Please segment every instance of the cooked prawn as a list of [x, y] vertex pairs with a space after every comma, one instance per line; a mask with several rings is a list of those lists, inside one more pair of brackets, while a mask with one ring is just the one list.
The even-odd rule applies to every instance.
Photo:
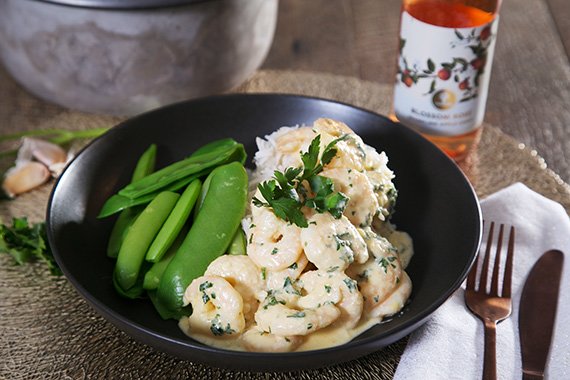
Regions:
[[316, 214], [309, 218], [308, 228], [303, 228], [301, 232], [301, 240], [307, 257], [317, 268], [325, 271], [332, 270], [337, 270], [344, 271], [352, 262], [364, 263], [368, 258], [368, 253], [366, 244], [356, 229], [344, 215], [337, 220], [330, 214]]
[[303, 250], [301, 245], [300, 236], [300, 228], [294, 225], [288, 223], [283, 220], [278, 218], [269, 208], [263, 207], [252, 206], [252, 224], [248, 232], [248, 240], [247, 255], [261, 268], [266, 268], [271, 271], [278, 271], [286, 268], [297, 262]]
[[[372, 249], [373, 255], [365, 264], [353, 264], [347, 269], [347, 274], [358, 282], [359, 288], [364, 298], [364, 306], [365, 312], [375, 315], [374, 309], [385, 301], [394, 291], [402, 281], [404, 272], [401, 268], [401, 264], [395, 250], [384, 251], [379, 249]], [[369, 245], [382, 241], [374, 239]]]
[[297, 280], [301, 274], [308, 264], [308, 260], [305, 254], [303, 252], [297, 261], [290, 266], [285, 269], [278, 271], [273, 271], [265, 270], [264, 272], [266, 279], [267, 289], [274, 290], [282, 288], [286, 282], [288, 277], [290, 281], [293, 280]]
[[268, 301], [264, 302], [255, 315], [255, 319], [259, 328], [276, 335], [284, 336], [299, 335], [303, 336], [325, 327], [333, 323], [340, 315], [340, 309], [331, 304], [324, 304], [319, 307], [310, 309], [298, 309], [291, 307], [279, 302], [274, 302], [274, 298], [268, 297]]
[[304, 272], [299, 281], [303, 290], [306, 295], [300, 298], [297, 303], [299, 307], [304, 308], [317, 307], [324, 303], [332, 303], [340, 309], [341, 315], [339, 319], [336, 323], [343, 323], [348, 328], [353, 328], [360, 320], [363, 309], [363, 298], [358, 289], [357, 282], [341, 272], [327, 272], [319, 270]]
[[326, 167], [329, 168], [348, 168], [359, 171], [363, 171], [365, 167], [366, 157], [365, 145], [360, 137], [353, 132], [346, 124], [330, 119], [322, 118], [316, 120], [313, 125], [313, 129], [322, 135], [321, 141], [321, 145], [325, 147], [334, 140], [337, 140], [336, 145], [337, 152], [335, 156]]
[[223, 278], [218, 276], [208, 275], [194, 279], [184, 294], [183, 300], [185, 304], [191, 303], [193, 309], [192, 313], [188, 318], [188, 323], [191, 331], [200, 334], [222, 337], [234, 336], [242, 333], [245, 327], [245, 320], [243, 312], [243, 299], [239, 292], [233, 288], [231, 284]]
[[285, 169], [288, 167], [298, 167], [302, 165], [300, 153], [307, 150], [312, 140], [317, 136], [317, 132], [313, 129], [309, 127], [301, 127], [299, 128], [290, 130], [288, 133], [282, 135], [277, 138], [275, 142], [275, 148], [281, 159], [276, 169], [281, 170]]
[[266, 297], [265, 284], [261, 270], [247, 255], [222, 255], [209, 264], [204, 275], [215, 275], [223, 278], [229, 282], [242, 296], [244, 304], [244, 314], [247, 320], [251, 320], [258, 305]]
[[412, 282], [406, 272], [403, 271], [398, 285], [388, 297], [383, 301], [369, 310], [370, 317], [377, 317], [384, 318], [393, 315], [402, 310], [410, 296], [412, 289]]
[[372, 185], [365, 174], [349, 168], [335, 168], [324, 170], [320, 175], [333, 179], [335, 190], [344, 193], [349, 199], [344, 214], [355, 226], [363, 227], [368, 226], [372, 223], [374, 216], [379, 212], [379, 205]]

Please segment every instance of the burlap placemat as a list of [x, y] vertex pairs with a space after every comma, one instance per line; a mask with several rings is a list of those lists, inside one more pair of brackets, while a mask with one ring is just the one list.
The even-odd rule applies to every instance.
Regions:
[[[39, 264], [22, 267], [14, 266], [5, 254], [0, 259], [0, 379], [113, 379], [117, 378], [188, 379], [380, 379], [391, 379], [405, 345], [405, 339], [375, 353], [349, 363], [317, 370], [288, 373], [254, 373], [229, 371], [177, 359], [135, 341], [96, 314], [75, 291], [65, 278], [54, 278]], [[522, 146], [495, 127], [485, 126], [478, 152], [465, 168], [480, 197], [484, 196], [510, 184], [519, 181], [548, 197], [559, 202], [570, 212], [570, 187], [547, 168], [536, 152]], [[391, 91], [389, 87], [355, 79], [324, 74], [300, 72], [259, 71], [236, 92], [274, 92], [310, 95], [342, 101], [384, 114], [388, 113]], [[120, 118], [92, 115], [69, 111], [34, 98], [25, 92], [0, 69], [0, 132], [5, 133], [12, 131], [54, 127], [58, 128], [81, 129], [114, 125]], [[0, 202], [0, 217], [6, 222], [13, 217], [28, 216], [31, 220], [38, 221], [44, 218], [47, 199], [53, 182], [13, 201]]]

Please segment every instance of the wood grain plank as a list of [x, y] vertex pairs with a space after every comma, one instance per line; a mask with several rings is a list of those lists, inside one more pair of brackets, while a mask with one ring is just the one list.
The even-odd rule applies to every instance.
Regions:
[[570, 101], [570, 66], [563, 46], [546, 1], [532, 0], [512, 0], [503, 2], [487, 107], [486, 120], [539, 152], [550, 166], [567, 182], [570, 178]]
[[398, 42], [399, 23], [401, 4], [400, 0], [379, 1], [375, 0], [360, 0], [351, 2], [352, 23], [354, 30], [354, 54], [358, 60], [359, 70], [359, 78], [387, 84], [393, 83], [396, 70], [396, 65]]
[[348, 14], [350, 10], [349, 0], [288, 0], [279, 2], [279, 13], [274, 42], [265, 62], [262, 68], [320, 71], [343, 75], [358, 76], [358, 63], [354, 53], [351, 20]]
[[546, 0], [555, 23], [562, 42], [565, 48], [566, 54], [570, 58], [570, 2], [567, 0]]

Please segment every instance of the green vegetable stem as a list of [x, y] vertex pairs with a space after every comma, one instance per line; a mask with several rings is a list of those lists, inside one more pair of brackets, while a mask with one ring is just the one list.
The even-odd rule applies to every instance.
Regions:
[[117, 286], [125, 292], [134, 287], [138, 280], [147, 250], [161, 227], [174, 207], [180, 195], [172, 192], [161, 192], [142, 212], [129, 229], [118, 254], [114, 275], [114, 279]]
[[[49, 142], [59, 145], [64, 145], [78, 139], [89, 139], [98, 137], [109, 130], [109, 128], [97, 128], [85, 130], [77, 130], [51, 129], [42, 129], [19, 132], [0, 136], [0, 143], [8, 141], [17, 140], [23, 137], [40, 137]], [[17, 154], [17, 150], [6, 151], [0, 152], [0, 158], [15, 155]]]
[[209, 186], [199, 213], [182, 244], [162, 276], [156, 295], [161, 306], [174, 314], [182, 309], [184, 292], [193, 279], [202, 276], [210, 262], [226, 252], [239, 226], [246, 209], [248, 177], [242, 163], [234, 162], [216, 168], [210, 173]]
[[[110, 236], [107, 249], [107, 253], [108, 257], [115, 258], [117, 257], [121, 246], [127, 231], [140, 211], [134, 208], [129, 208], [121, 212], [115, 223]], [[151, 144], [147, 150], [141, 155], [133, 172], [131, 182], [139, 180], [153, 172], [154, 170], [156, 159], [156, 151], [157, 149], [155, 144]]]

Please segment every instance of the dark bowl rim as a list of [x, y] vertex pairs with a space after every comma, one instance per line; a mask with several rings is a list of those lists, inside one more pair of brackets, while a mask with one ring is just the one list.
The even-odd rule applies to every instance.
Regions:
[[[309, 356], [316, 354], [322, 355], [342, 350], [373, 345], [374, 341], [393, 335], [399, 331], [409, 331], [394, 342], [409, 334], [414, 327], [422, 324], [451, 296], [459, 289], [474, 264], [482, 238], [482, 215], [478, 197], [472, 185], [458, 165], [431, 142], [412, 129], [392, 120], [385, 116], [370, 110], [344, 102], [320, 97], [273, 92], [275, 93], [257, 93], [225, 94], [208, 96], [177, 102], [148, 111], [128, 118], [116, 124], [107, 132], [91, 141], [77, 153], [75, 157], [68, 164], [56, 181], [49, 196], [46, 212], [46, 229], [48, 240], [56, 260], [66, 277], [89, 304], [102, 315], [110, 318], [110, 322], [124, 331], [137, 330], [164, 342], [186, 349], [195, 349], [204, 354], [220, 354], [246, 358], [273, 358], [280, 357], [295, 358]], [[388, 330], [380, 336], [368, 337], [357, 341], [353, 340], [341, 345], [315, 350], [281, 353], [235, 351], [206, 345], [189, 338], [185, 341], [158, 333], [132, 320], [128, 320], [120, 314], [111, 309], [90, 294], [68, 270], [62, 262], [57, 248], [52, 243], [55, 239], [50, 216], [54, 199], [60, 182], [65, 176], [66, 172], [72, 170], [77, 160], [82, 154], [86, 150], [111, 134], [118, 133], [118, 129], [123, 129], [152, 113], [162, 112], [188, 104], [244, 97], [255, 98], [287, 98], [332, 103], [346, 107], [352, 108], [377, 118], [385, 119], [406, 129], [407, 133], [411, 133], [431, 144], [434, 148], [434, 153], [442, 156], [455, 166], [466, 190], [470, 190], [479, 222], [476, 227], [476, 238], [469, 261], [461, 274], [449, 289], [438, 297], [431, 305], [415, 315], [407, 321], [400, 323], [397, 331]], [[145, 343], [144, 339], [134, 338]]]

